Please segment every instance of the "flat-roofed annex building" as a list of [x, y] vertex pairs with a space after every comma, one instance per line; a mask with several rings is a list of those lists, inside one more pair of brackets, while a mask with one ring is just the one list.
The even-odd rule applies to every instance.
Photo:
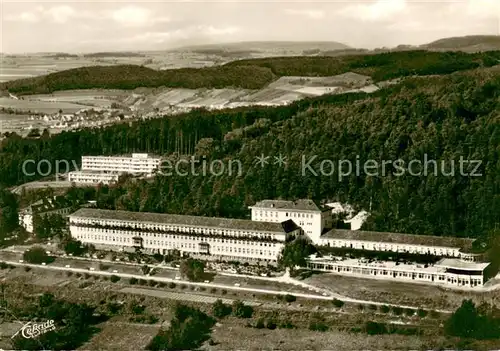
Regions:
[[147, 252], [165, 254], [172, 250], [178, 250], [183, 253], [204, 254], [227, 260], [248, 260], [268, 262], [276, 262], [283, 247], [288, 237], [300, 235], [301, 231], [292, 221], [286, 221], [282, 223], [268, 223], [245, 220], [222, 218], [135, 212], [92, 209], [82, 209], [69, 216], [70, 233], [73, 238], [85, 243], [93, 244], [97, 247], [115, 250], [122, 250], [140, 248]]
[[471, 249], [474, 239], [466, 238], [448, 237], [365, 231], [355, 231], [340, 229], [332, 229], [320, 238], [319, 246], [346, 249], [416, 254], [423, 255], [430, 255], [443, 258], [434, 264], [420, 264], [360, 259], [348, 259], [337, 257], [311, 257], [308, 262], [308, 268], [344, 275], [357, 275], [365, 277], [374, 277], [383, 279], [407, 281], [417, 281], [429, 283], [467, 287], [473, 287], [482, 286], [495, 272], [491, 272], [489, 262], [480, 262], [482, 258], [481, 254], [474, 253]]
[[475, 239], [443, 236], [420, 235], [396, 233], [368, 231], [357, 231], [341, 229], [332, 229], [319, 238], [318, 245], [331, 247], [375, 251], [387, 251], [416, 254], [455, 257], [473, 261], [474, 257], [468, 251]]
[[326, 229], [331, 228], [332, 222], [332, 218], [331, 209], [317, 204], [315, 201], [307, 199], [301, 199], [296, 201], [278, 200], [263, 200], [250, 207], [251, 211], [251, 220], [256, 221], [278, 223], [291, 220], [298, 226], [302, 228], [303, 232], [311, 239], [313, 243], [317, 243]]
[[117, 181], [120, 174], [143, 175], [150, 178], [160, 166], [162, 161], [160, 157], [154, 156], [144, 153], [134, 153], [130, 155], [120, 156], [82, 156], [82, 165], [79, 171], [68, 172], [68, 181], [78, 183], [100, 183], [107, 184]]

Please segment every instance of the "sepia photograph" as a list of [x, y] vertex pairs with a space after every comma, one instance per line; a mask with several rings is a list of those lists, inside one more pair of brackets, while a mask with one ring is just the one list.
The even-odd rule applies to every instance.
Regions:
[[216, 351], [500, 350], [500, 0], [0, 0], [0, 350], [180, 351], [185, 350]]

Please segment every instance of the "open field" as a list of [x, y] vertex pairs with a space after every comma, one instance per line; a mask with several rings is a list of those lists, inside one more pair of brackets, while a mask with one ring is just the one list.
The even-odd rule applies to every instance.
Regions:
[[132, 323], [116, 322], [109, 321], [98, 326], [102, 330], [87, 343], [80, 348], [83, 350], [104, 350], [129, 351], [144, 350], [153, 337], [157, 334], [160, 328], [160, 325], [153, 325]]
[[202, 349], [209, 350], [277, 350], [383, 350], [406, 349], [425, 349], [425, 345], [430, 345], [420, 337], [412, 336], [386, 335], [382, 336], [369, 336], [365, 334], [356, 334], [338, 331], [318, 332], [300, 329], [279, 329], [273, 330], [249, 328], [244, 326], [226, 323], [223, 322], [221, 326], [213, 328], [212, 339], [218, 344], [214, 346], [206, 346]]
[[453, 310], [460, 306], [463, 299], [471, 298], [477, 302], [485, 301], [500, 306], [500, 292], [496, 291], [486, 292], [474, 292], [446, 289], [442, 287], [411, 283], [406, 283], [369, 279], [357, 278], [325, 273], [314, 275], [304, 280], [308, 284], [327, 289], [337, 293], [358, 299], [362, 299], [395, 304], [419, 306], [431, 309]]

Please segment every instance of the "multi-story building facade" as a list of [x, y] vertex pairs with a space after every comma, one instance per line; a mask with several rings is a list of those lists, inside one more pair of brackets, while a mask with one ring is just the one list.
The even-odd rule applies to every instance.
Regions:
[[340, 229], [333, 229], [323, 235], [317, 245], [326, 248], [339, 249], [402, 253], [433, 256], [441, 259], [433, 264], [422, 264], [361, 259], [348, 259], [344, 257], [320, 257], [312, 256], [308, 262], [308, 267], [312, 269], [331, 272], [343, 275], [350, 275], [395, 280], [467, 287], [481, 286], [491, 277], [490, 262], [481, 262], [483, 254], [475, 253], [471, 250], [474, 239], [380, 232], [362, 231], [355, 231]]
[[70, 230], [72, 237], [84, 243], [89, 243], [94, 245], [98, 248], [118, 250], [142, 249], [147, 252], [165, 254], [172, 250], [177, 250], [183, 253], [212, 255], [212, 257], [227, 260], [244, 260], [270, 262], [276, 262], [283, 247], [288, 237], [300, 235], [301, 231], [292, 221], [286, 221], [282, 223], [268, 223], [234, 219], [134, 212], [91, 209], [81, 209], [69, 216]]
[[82, 156], [82, 165], [80, 170], [68, 173], [68, 181], [78, 183], [99, 183], [108, 184], [117, 181], [119, 176], [122, 174], [143, 175], [150, 178], [160, 166], [162, 161], [160, 157], [153, 156], [141, 153], [135, 153], [130, 156]]
[[304, 199], [294, 201], [276, 200], [263, 200], [250, 207], [251, 211], [251, 219], [254, 221], [271, 222], [278, 223], [288, 220], [292, 220], [297, 226], [301, 227], [303, 231], [314, 243], [318, 242], [321, 236], [332, 224], [332, 218], [331, 209], [326, 207], [321, 206], [312, 200]]
[[65, 216], [72, 212], [74, 208], [62, 198], [54, 197], [43, 199], [36, 202], [27, 207], [20, 210], [18, 215], [19, 223], [27, 232], [32, 233], [34, 232], [35, 224], [35, 217], [41, 217], [56, 214], [60, 215]]
[[434, 264], [423, 264], [405, 263], [389, 261], [371, 261], [364, 259], [350, 259], [330, 256], [324, 257], [311, 256], [308, 261], [307, 267], [313, 270], [329, 272], [341, 275], [357, 276], [365, 278], [374, 278], [404, 282], [418, 282], [430, 284], [465, 287], [481, 287], [491, 276], [487, 269], [491, 263], [468, 262], [458, 259], [443, 258]]

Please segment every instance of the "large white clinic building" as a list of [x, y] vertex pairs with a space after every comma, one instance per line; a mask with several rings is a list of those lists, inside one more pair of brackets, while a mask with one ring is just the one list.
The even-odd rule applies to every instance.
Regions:
[[268, 262], [276, 262], [281, 251], [287, 239], [300, 234], [301, 230], [291, 220], [280, 223], [269, 223], [235, 219], [151, 213], [105, 210], [95, 209], [81, 209], [69, 216], [70, 233], [73, 238], [84, 243], [93, 244], [98, 248], [116, 250], [142, 249], [147, 252], [166, 254], [174, 249], [184, 253], [208, 255], [225, 260], [244, 260]]
[[[312, 256], [308, 259], [307, 268], [343, 275], [443, 285], [451, 287], [481, 287], [492, 275], [489, 262], [482, 262], [483, 255], [472, 250], [474, 239], [338, 229], [332, 228], [332, 209], [324, 208], [311, 200], [284, 201], [280, 200], [263, 200], [251, 207], [251, 220], [190, 216], [91, 209], [81, 209], [69, 216], [70, 233], [72, 237], [84, 243], [93, 244], [98, 248], [113, 250], [127, 250], [142, 249], [147, 252], [165, 254], [173, 250], [196, 255], [204, 255], [210, 259], [276, 262], [287, 240], [304, 235], [327, 256]], [[395, 253], [384, 261], [371, 258], [368, 252], [378, 252]], [[409, 261], [417, 257], [411, 255], [424, 255], [429, 263], [419, 264]], [[397, 258], [406, 257], [406, 261]]]
[[82, 165], [80, 170], [68, 173], [68, 181], [78, 183], [83, 183], [98, 184], [96, 183], [108, 184], [117, 181], [121, 174], [142, 175], [146, 177], [151, 177], [160, 166], [162, 161], [160, 157], [150, 155], [143, 153], [134, 153], [129, 156], [82, 156]]

